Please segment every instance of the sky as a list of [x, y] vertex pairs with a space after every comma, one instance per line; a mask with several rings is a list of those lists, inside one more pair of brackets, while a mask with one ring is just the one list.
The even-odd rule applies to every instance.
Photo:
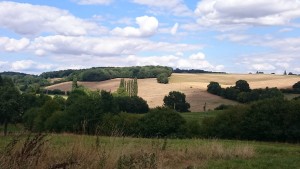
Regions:
[[211, 71], [223, 71], [231, 73], [246, 73], [260, 71], [267, 73], [283, 74], [284, 71], [300, 74], [300, 0], [179, 0], [16, 0], [14, 1], [0, 1], [0, 71], [13, 71], [36, 74], [48, 71], [112, 66], [116, 67], [131, 66], [156, 65], [169, 66], [174, 68], [189, 69], [199, 69]]

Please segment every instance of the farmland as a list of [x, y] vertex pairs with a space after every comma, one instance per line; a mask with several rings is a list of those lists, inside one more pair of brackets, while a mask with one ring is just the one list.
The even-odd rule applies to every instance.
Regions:
[[[213, 109], [221, 104], [229, 104], [233, 105], [237, 103], [206, 92], [207, 85], [212, 81], [219, 82], [222, 87], [234, 86], [236, 81], [241, 79], [245, 80], [249, 83], [251, 88], [263, 88], [267, 87], [290, 88], [292, 85], [300, 80], [299, 76], [268, 75], [260, 74], [179, 74], [173, 73], [170, 79], [170, 84], [160, 84], [155, 81], [157, 80], [153, 78], [145, 79], [139, 79], [138, 82], [139, 87], [139, 91], [138, 95], [147, 101], [150, 107], [162, 106], [163, 102], [163, 97], [171, 91], [179, 91], [185, 93], [187, 100], [191, 105], [191, 109], [189, 110], [196, 112], [203, 111], [203, 107], [206, 102], [207, 105], [206, 110]], [[120, 79], [114, 79], [101, 82], [79, 82], [79, 84], [87, 87], [93, 90], [104, 90], [113, 92], [117, 90], [119, 83]], [[71, 90], [71, 82], [66, 82], [47, 87], [47, 89], [53, 90], [54, 89], [59, 89], [65, 91]]]

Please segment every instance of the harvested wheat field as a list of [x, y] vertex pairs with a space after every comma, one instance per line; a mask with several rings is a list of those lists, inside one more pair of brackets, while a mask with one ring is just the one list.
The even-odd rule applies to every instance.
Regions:
[[[206, 92], [207, 85], [212, 81], [219, 82], [222, 87], [233, 86], [237, 80], [241, 79], [245, 80], [249, 83], [251, 88], [262, 88], [269, 87], [288, 88], [300, 80], [300, 76], [287, 76], [275, 75], [253, 74], [178, 74], [174, 73], [170, 78], [170, 84], [161, 84], [157, 83], [155, 78], [147, 79], [139, 79], [138, 82], [139, 87], [139, 91], [138, 95], [143, 98], [147, 101], [150, 107], [162, 106], [164, 96], [168, 94], [171, 91], [178, 91], [183, 92], [187, 96], [187, 100], [191, 105], [191, 111], [196, 112], [203, 111], [203, 107], [206, 102], [206, 110], [213, 109], [221, 104], [237, 104], [237, 102], [232, 101], [210, 94]], [[101, 82], [79, 82], [80, 85], [83, 85], [93, 90], [104, 90], [113, 92], [116, 91], [119, 85], [120, 79], [114, 79]], [[66, 82], [64, 83], [58, 84], [47, 87], [47, 89], [53, 90], [54, 89], [58, 89], [66, 91], [71, 90], [71, 86], [72, 82]]]

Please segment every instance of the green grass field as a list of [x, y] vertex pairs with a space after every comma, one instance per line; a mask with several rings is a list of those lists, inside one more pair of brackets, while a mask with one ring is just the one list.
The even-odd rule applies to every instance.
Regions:
[[[148, 158], [147, 154], [155, 153], [160, 158], [156, 158], [157, 168], [182, 168], [225, 169], [270, 169], [298, 169], [300, 165], [300, 144], [294, 144], [275, 143], [261, 142], [238, 141], [226, 140], [202, 139], [171, 139], [167, 140], [159, 139], [132, 138], [128, 137], [100, 137], [97, 142], [96, 136], [91, 136], [67, 134], [52, 134], [47, 136], [49, 140], [48, 147], [42, 150], [49, 152], [45, 156], [49, 158], [44, 162], [48, 164], [56, 162], [65, 160], [71, 155], [67, 153], [72, 152], [73, 158], [78, 161], [79, 165], [73, 168], [82, 168], [86, 167], [95, 168], [98, 163], [92, 160], [106, 160], [106, 168], [118, 168], [120, 158], [129, 156], [136, 160], [136, 165], [145, 161], [140, 161], [135, 155], [142, 153], [143, 158]], [[3, 151], [4, 147], [12, 138], [11, 136], [7, 137], [0, 136], [0, 151]], [[101, 153], [105, 155], [105, 159], [102, 159]], [[53, 158], [57, 158], [53, 162]]]

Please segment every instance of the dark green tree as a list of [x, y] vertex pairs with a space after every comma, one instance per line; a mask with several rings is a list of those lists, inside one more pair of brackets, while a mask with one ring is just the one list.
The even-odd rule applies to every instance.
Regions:
[[300, 90], [300, 81], [299, 81], [292, 86], [294, 90], [295, 89]]
[[133, 83], [133, 96], [137, 96], [138, 94], [138, 83], [137, 78], [134, 78]]
[[247, 81], [243, 80], [240, 80], [236, 81], [236, 83], [235, 88], [239, 90], [241, 91], [239, 92], [250, 92], [251, 90], [249, 85]]
[[169, 107], [167, 108], [173, 109], [179, 112], [188, 112], [190, 107], [190, 104], [186, 102], [186, 98], [185, 94], [177, 91], [170, 91], [168, 95], [164, 97], [163, 102], [164, 100], [164, 106]]
[[156, 108], [149, 113], [142, 117], [139, 121], [139, 125], [140, 133], [145, 137], [161, 137], [172, 136], [176, 136], [179, 134], [180, 130], [182, 127], [186, 122], [182, 116], [173, 110], [164, 108]]
[[19, 91], [15, 86], [11, 78], [1, 78], [0, 83], [0, 123], [5, 125], [4, 126], [4, 135], [7, 135], [7, 130], [8, 124], [14, 122], [18, 121], [21, 117], [21, 113], [22, 111], [20, 101], [21, 103], [21, 95]]
[[72, 90], [74, 90], [78, 88], [77, 77], [75, 76], [73, 76], [72, 86]]
[[207, 91], [210, 93], [218, 95], [221, 95], [221, 89], [222, 89], [219, 83], [217, 82], [210, 82], [208, 86], [207, 87]]

